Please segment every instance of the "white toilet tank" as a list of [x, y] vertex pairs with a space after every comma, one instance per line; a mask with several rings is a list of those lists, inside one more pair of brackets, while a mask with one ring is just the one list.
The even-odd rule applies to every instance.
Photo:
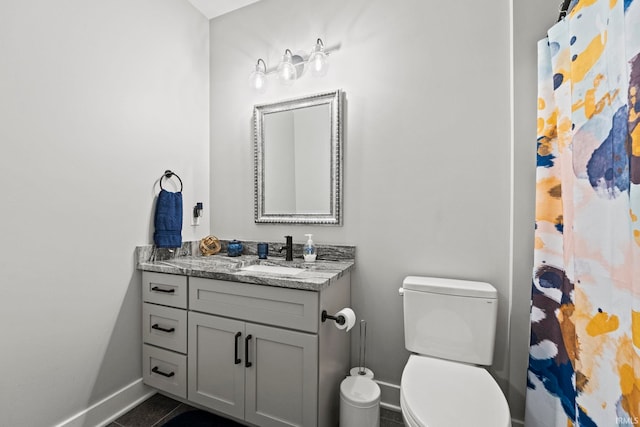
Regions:
[[413, 276], [409, 276], [404, 279], [402, 287], [404, 316], [405, 348], [415, 353], [461, 362], [480, 365], [491, 365], [493, 357], [497, 312], [497, 291], [489, 283], [450, 279]]

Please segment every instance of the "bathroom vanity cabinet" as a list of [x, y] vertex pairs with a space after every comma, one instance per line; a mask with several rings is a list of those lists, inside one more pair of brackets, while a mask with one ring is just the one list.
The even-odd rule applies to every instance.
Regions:
[[349, 372], [349, 334], [334, 327], [333, 321], [321, 322], [322, 309], [332, 313], [350, 304], [350, 277], [348, 271], [329, 285], [317, 291], [171, 274], [143, 271], [143, 379], [146, 384], [194, 403], [256, 426], [337, 426], [339, 414], [339, 383]]

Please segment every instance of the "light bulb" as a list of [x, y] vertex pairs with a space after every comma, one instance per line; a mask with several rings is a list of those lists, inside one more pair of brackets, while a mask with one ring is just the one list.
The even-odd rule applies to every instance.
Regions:
[[264, 93], [267, 88], [267, 80], [265, 74], [260, 70], [256, 70], [250, 74], [250, 78], [249, 76], [250, 87], [259, 93]]
[[277, 69], [278, 76], [281, 82], [286, 85], [292, 85], [294, 81], [297, 77], [297, 71], [295, 67], [292, 62], [292, 57], [291, 50], [287, 49]]
[[[258, 59], [254, 70], [249, 77], [249, 83], [251, 88], [259, 93], [263, 93], [266, 91], [267, 87], [266, 69], [266, 65], [262, 59]], [[261, 69], [260, 64], [262, 62], [263, 69]]]
[[318, 39], [316, 44], [313, 49], [308, 59], [308, 63], [310, 67], [311, 74], [315, 77], [321, 77], [327, 74], [328, 68], [328, 59], [326, 54], [324, 51], [324, 46], [322, 40]]

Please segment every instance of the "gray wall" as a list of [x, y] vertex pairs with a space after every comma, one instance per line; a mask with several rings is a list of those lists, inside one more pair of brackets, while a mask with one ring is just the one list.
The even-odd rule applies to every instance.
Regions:
[[0, 226], [0, 323], [3, 328], [0, 349], [0, 425], [14, 427], [53, 426], [68, 419], [80, 420], [71, 425], [97, 425], [97, 420], [84, 422], [74, 416], [138, 383], [141, 377], [141, 306], [139, 273], [134, 270], [134, 246], [151, 242], [153, 202], [158, 189], [156, 181], [166, 168], [178, 172], [184, 183], [185, 212], [197, 201], [205, 202], [203, 226], [191, 228], [187, 214], [183, 228], [184, 239], [200, 238], [209, 232], [208, 98], [209, 74], [208, 21], [186, 1], [164, 0], [116, 0], [99, 2], [80, 0], [3, 0], [0, 6], [0, 166], [3, 196]]
[[[357, 245], [357, 266], [352, 278], [352, 302], [359, 318], [368, 320], [368, 363], [379, 380], [397, 386], [408, 354], [404, 349], [402, 303], [397, 291], [406, 275], [427, 275], [488, 281], [498, 289], [500, 307], [495, 359], [492, 371], [508, 394], [510, 386], [509, 321], [511, 294], [510, 249], [511, 170], [510, 59], [510, 14], [508, 2], [445, 2], [365, 0], [264, 0], [211, 21], [211, 167], [212, 233], [224, 239], [279, 240], [292, 233], [296, 242], [304, 242], [304, 233], [313, 233], [316, 243], [341, 243]], [[336, 89], [346, 92], [344, 225], [340, 227], [259, 225], [253, 223], [252, 144], [250, 120], [253, 105]], [[305, 75], [291, 87], [280, 86], [273, 77], [268, 91], [261, 96], [250, 91], [247, 78], [259, 56], [271, 67], [275, 67], [285, 49], [310, 50], [318, 36], [329, 46], [340, 45], [331, 56], [329, 74], [320, 80]], [[385, 403], [398, 404], [396, 393], [384, 394]], [[352, 358], [355, 362], [358, 333], [352, 334]], [[527, 357], [521, 350], [510, 357]]]

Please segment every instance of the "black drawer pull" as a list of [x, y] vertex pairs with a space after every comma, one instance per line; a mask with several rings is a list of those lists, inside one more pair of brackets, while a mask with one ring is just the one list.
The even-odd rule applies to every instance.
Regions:
[[238, 356], [238, 341], [242, 334], [241, 332], [237, 332], [235, 335], [235, 340], [234, 359], [234, 364], [239, 364], [241, 363], [241, 359]]
[[155, 286], [150, 289], [153, 291], [167, 293], [175, 293], [175, 289], [174, 288], [170, 289], [164, 289], [157, 287], [159, 286]]
[[250, 333], [245, 339], [245, 367], [250, 367], [253, 365], [252, 364], [249, 360], [249, 341], [251, 340], [252, 336]]
[[159, 324], [155, 324], [150, 327], [153, 329], [155, 329], [164, 332], [171, 333], [175, 331], [175, 328], [171, 327], [172, 328], [164, 328], [158, 325]]
[[169, 378], [174, 376], [176, 374], [173, 372], [167, 373], [160, 371], [158, 367], [154, 367], [153, 369], [152, 367], [152, 372], [166, 377]]

